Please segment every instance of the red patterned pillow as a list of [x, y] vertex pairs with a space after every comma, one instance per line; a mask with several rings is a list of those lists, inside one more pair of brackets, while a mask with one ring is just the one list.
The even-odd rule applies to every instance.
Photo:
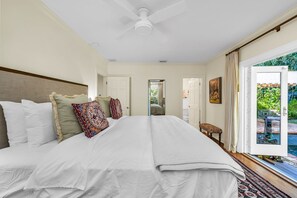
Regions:
[[94, 101], [92, 102], [85, 103], [79, 104], [72, 104], [74, 111], [75, 114], [85, 134], [88, 138], [90, 138], [96, 135], [109, 126], [109, 124], [98, 102]]
[[119, 100], [120, 99], [115, 99], [111, 98], [110, 101], [110, 112], [113, 119], [118, 119], [122, 117], [122, 111], [121, 104]]

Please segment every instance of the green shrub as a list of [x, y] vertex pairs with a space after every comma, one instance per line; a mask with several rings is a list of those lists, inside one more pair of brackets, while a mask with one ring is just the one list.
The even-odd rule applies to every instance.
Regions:
[[154, 96], [150, 98], [150, 104], [158, 104], [158, 100], [156, 96], [155, 98]]
[[273, 110], [280, 111], [280, 97], [281, 93], [280, 92], [280, 88], [266, 88], [258, 87], [257, 90], [257, 106], [258, 110]]
[[288, 104], [288, 115], [289, 119], [297, 119], [297, 99], [292, 99]]

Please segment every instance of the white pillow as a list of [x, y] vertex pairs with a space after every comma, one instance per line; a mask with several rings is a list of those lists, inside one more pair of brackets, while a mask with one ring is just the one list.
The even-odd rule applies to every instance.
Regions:
[[52, 115], [52, 105], [50, 102], [46, 103], [35, 103], [32, 101], [26, 100], [22, 100], [22, 103], [25, 115], [25, 119], [26, 129], [28, 137], [28, 144], [31, 146], [39, 146], [46, 143], [56, 139], [56, 136], [54, 131]]
[[9, 144], [11, 147], [19, 144], [27, 142], [27, 134], [25, 128], [25, 117], [22, 105], [21, 103], [10, 102], [6, 101], [1, 101], [0, 103], [2, 106], [6, 123], [7, 128], [7, 132]]

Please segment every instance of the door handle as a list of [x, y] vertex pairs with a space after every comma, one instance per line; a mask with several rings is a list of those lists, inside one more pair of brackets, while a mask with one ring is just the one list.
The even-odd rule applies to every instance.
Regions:
[[283, 116], [286, 116], [287, 114], [287, 108], [285, 107], [283, 107]]

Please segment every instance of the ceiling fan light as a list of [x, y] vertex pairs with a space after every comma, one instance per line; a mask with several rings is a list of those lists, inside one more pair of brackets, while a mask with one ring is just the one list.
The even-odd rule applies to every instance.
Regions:
[[140, 35], [149, 35], [152, 31], [153, 27], [152, 23], [148, 20], [142, 20], [138, 21], [135, 25], [135, 31]]

